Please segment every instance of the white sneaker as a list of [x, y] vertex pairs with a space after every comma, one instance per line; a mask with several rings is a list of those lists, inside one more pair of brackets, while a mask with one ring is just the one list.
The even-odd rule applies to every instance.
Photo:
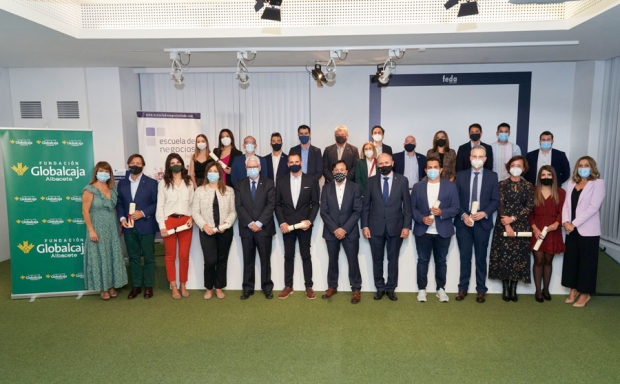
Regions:
[[420, 302], [426, 302], [427, 300], [427, 295], [426, 290], [422, 289], [423, 290], [419, 290], [417, 297], [417, 300]]
[[448, 296], [443, 288], [442, 288], [437, 291], [436, 295], [439, 299], [440, 302], [447, 302], [449, 301], [449, 297]]

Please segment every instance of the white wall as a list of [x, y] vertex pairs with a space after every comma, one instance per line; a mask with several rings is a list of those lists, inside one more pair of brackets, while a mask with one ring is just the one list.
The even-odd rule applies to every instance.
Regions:
[[[6, 214], [7, 210], [6, 199], [6, 192], [4, 186], [4, 170], [2, 164], [2, 149], [0, 146], [0, 262], [9, 259], [8, 246], [8, 226]], [[0, 68], [0, 127], [13, 127], [13, 115], [11, 99], [10, 85], [9, 70], [5, 68]]]

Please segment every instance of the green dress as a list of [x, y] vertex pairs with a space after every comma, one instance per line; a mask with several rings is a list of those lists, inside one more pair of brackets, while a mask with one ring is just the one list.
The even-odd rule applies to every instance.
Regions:
[[87, 228], [84, 246], [84, 269], [86, 289], [90, 290], [105, 291], [113, 287], [119, 288], [128, 284], [128, 279], [119, 232], [118, 223], [115, 212], [118, 194], [116, 188], [110, 189], [110, 200], [98, 189], [92, 185], [88, 185], [83, 189], [94, 195], [90, 210], [90, 214], [93, 227], [98, 237], [98, 242], [91, 241]]

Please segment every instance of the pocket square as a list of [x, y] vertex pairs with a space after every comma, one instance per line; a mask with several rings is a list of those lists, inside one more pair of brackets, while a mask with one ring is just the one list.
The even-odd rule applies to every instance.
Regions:
[[306, 189], [311, 188], [307, 186], [305, 187], [303, 188]]

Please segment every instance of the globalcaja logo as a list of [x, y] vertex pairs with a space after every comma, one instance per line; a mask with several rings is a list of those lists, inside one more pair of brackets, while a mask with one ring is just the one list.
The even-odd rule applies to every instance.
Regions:
[[45, 181], [71, 181], [76, 180], [86, 175], [86, 171], [79, 166], [79, 162], [75, 161], [39, 161], [39, 165], [31, 167], [31, 175], [38, 177], [46, 177]]
[[74, 147], [79, 147], [84, 145], [82, 140], [70, 140], [66, 141], [64, 140], [62, 141], [63, 145], [66, 145]]
[[83, 255], [83, 246], [84, 238], [70, 238], [68, 239], [45, 239], [44, 243], [38, 244], [36, 247], [36, 251], [41, 254], [50, 254], [50, 258], [74, 258]]
[[51, 147], [59, 145], [58, 141], [56, 140], [51, 140], [47, 139], [49, 140], [37, 140], [37, 144], [46, 146]]
[[68, 221], [67, 222], [79, 225], [84, 225], [85, 223], [83, 218], [70, 218], [66, 220]]
[[59, 225], [64, 223], [64, 220], [60, 218], [54, 218], [50, 219], [42, 219], [43, 223], [54, 225]]
[[79, 195], [75, 195], [73, 196], [66, 196], [66, 200], [70, 201], [79, 202], [77, 203], [82, 203], [82, 197]]
[[16, 172], [18, 176], [22, 176], [29, 168], [29, 167], [24, 165], [21, 163], [17, 163], [17, 165], [14, 165], [10, 168], [15, 172]]
[[70, 276], [73, 278], [85, 279], [84, 278], [84, 273], [72, 273]]
[[17, 201], [28, 203], [36, 202], [37, 200], [38, 199], [34, 196], [16, 196], [15, 195], [14, 200]]
[[10, 143], [14, 145], [25, 146], [29, 146], [33, 144], [31, 140], [27, 139], [18, 139], [16, 140], [10, 140]]
[[16, 246], [25, 254], [27, 254], [34, 248], [34, 244], [30, 243], [26, 240]]
[[18, 224], [26, 225], [30, 226], [38, 224], [40, 222], [36, 219], [19, 219], [15, 221]]
[[43, 279], [41, 278], [43, 277], [39, 274], [30, 274], [28, 275], [22, 275], [19, 277], [23, 280], [35, 281]]
[[67, 275], [63, 273], [55, 273], [57, 274], [48, 275], [45, 277], [50, 276], [47, 278], [49, 278], [57, 280], [63, 280], [67, 278]]
[[55, 196], [41, 196], [41, 200], [50, 202], [55, 203], [63, 201], [62, 197], [57, 195]]

